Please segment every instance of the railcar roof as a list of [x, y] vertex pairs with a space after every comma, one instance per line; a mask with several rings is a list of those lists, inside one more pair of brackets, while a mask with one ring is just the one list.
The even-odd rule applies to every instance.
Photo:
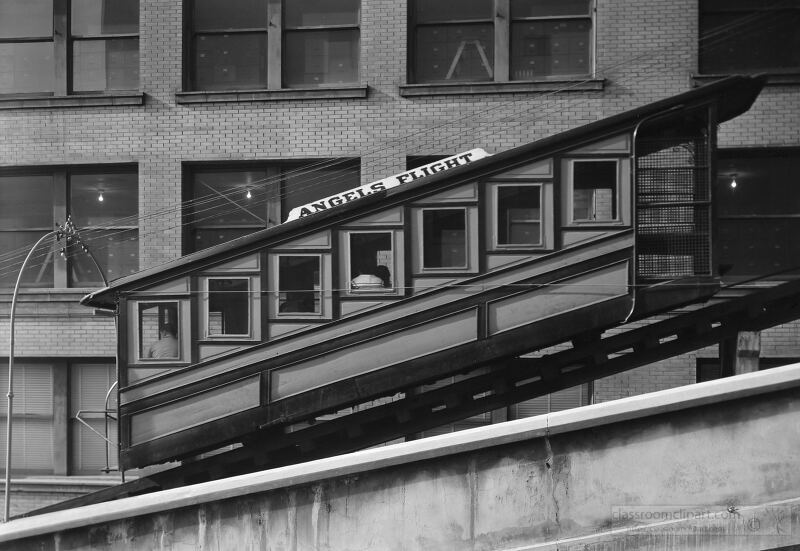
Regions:
[[673, 96], [521, 146], [498, 153], [483, 159], [394, 188], [384, 191], [302, 218], [259, 231], [179, 258], [116, 280], [106, 287], [82, 297], [81, 304], [88, 306], [114, 309], [117, 294], [142, 289], [205, 267], [250, 253], [266, 243], [286, 241], [322, 229], [345, 218], [351, 218], [397, 202], [405, 196], [419, 191], [424, 187], [425, 193], [438, 191], [442, 188], [508, 169], [514, 165], [525, 163], [632, 128], [641, 121], [660, 113], [673, 117], [680, 117], [682, 113], [707, 103], [716, 103], [718, 123], [727, 121], [747, 111], [760, 93], [766, 79], [762, 76], [732, 76], [701, 87]]

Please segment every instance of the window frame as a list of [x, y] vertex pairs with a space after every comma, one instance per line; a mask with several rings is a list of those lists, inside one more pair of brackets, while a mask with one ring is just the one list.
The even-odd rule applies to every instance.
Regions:
[[[344, 281], [347, 287], [342, 295], [352, 297], [395, 296], [399, 294], [398, 254], [397, 251], [397, 230], [385, 228], [376, 228], [372, 229], [364, 229], [344, 230], [344, 257], [342, 260], [344, 275]], [[359, 234], [388, 234], [390, 238], [392, 267], [390, 271], [391, 281], [391, 286], [387, 288], [369, 289], [364, 289], [360, 290], [352, 288], [352, 281], [355, 277], [352, 272], [352, 245], [351, 236]]]
[[[138, 165], [126, 164], [114, 164], [112, 165], [86, 165], [43, 167], [22, 167], [0, 168], [0, 177], [25, 176], [51, 176], [53, 185], [52, 208], [54, 223], [63, 224], [71, 213], [70, 197], [71, 193], [71, 176], [76, 175], [105, 174], [132, 174], [136, 176], [136, 191], [138, 196], [139, 184]], [[46, 241], [41, 246], [41, 251], [48, 250], [52, 251], [53, 277], [52, 285], [32, 287], [23, 284], [22, 288], [55, 289], [83, 289], [92, 288], [94, 284], [73, 284], [71, 270], [70, 256], [87, 254], [78, 250], [63, 257], [59, 253], [60, 249], [66, 245], [62, 242], [56, 242], [55, 238], [51, 241]], [[141, 228], [138, 223], [139, 211], [137, 204], [137, 225], [123, 225], [125, 224], [78, 227], [76, 228], [91, 252], [92, 248], [92, 235], [85, 232], [100, 229], [107, 231], [129, 231], [136, 230], [138, 243]], [[0, 230], [0, 232], [30, 232], [39, 231], [43, 234], [51, 231], [53, 227], [48, 228], [15, 230]], [[137, 257], [137, 270], [140, 264]], [[108, 278], [107, 270], [103, 275]], [[33, 245], [35, 241], [31, 241], [29, 245]]]
[[[72, 34], [71, 22], [72, 0], [52, 0], [52, 32], [50, 36], [0, 38], [0, 44], [15, 43], [53, 43], [53, 91], [35, 91], [0, 93], [0, 103], [12, 103], [4, 108], [16, 108], [14, 100], [20, 98], [41, 98], [45, 100], [54, 100], [68, 98], [79, 101], [81, 97], [102, 96], [131, 96], [129, 101], [122, 101], [123, 105], [143, 104], [143, 96], [140, 91], [141, 83], [141, 76], [137, 71], [136, 88], [113, 90], [97, 90], [75, 91], [73, 86], [74, 70], [74, 44], [81, 41], [137, 39], [137, 52], [141, 51], [140, 35], [141, 29], [135, 33], [111, 33], [104, 35], [86, 35]], [[47, 106], [46, 102], [41, 106]]]
[[[473, 230], [473, 212], [477, 209], [472, 206], [444, 205], [427, 206], [416, 209], [416, 220], [417, 230], [414, 237], [417, 241], [417, 269], [420, 274], [472, 273], [476, 269], [474, 256], [477, 251], [477, 244], [473, 242], [472, 236]], [[424, 221], [426, 212], [451, 210], [457, 210], [462, 212], [464, 216], [464, 230], [465, 262], [464, 266], [430, 267], [425, 265], [425, 235]]]
[[[620, 158], [608, 157], [583, 157], [581, 158], [572, 158], [566, 159], [567, 165], [567, 223], [574, 226], [616, 226], [625, 224], [625, 217], [623, 214], [622, 163]], [[615, 162], [615, 167], [616, 177], [614, 193], [615, 197], [614, 202], [614, 207], [616, 211], [616, 215], [613, 219], [607, 220], [575, 219], [574, 215], [575, 187], [574, 168], [576, 163], [582, 162]]]
[[[290, 26], [285, 23], [284, 0], [273, 0], [264, 3], [267, 22], [267, 28], [256, 27], [251, 29], [206, 31], [206, 34], [219, 34], [227, 32], [252, 33], [263, 32], [265, 36], [265, 50], [262, 57], [266, 60], [266, 81], [263, 86], [246, 89], [245, 93], [262, 92], [310, 90], [343, 89], [358, 86], [359, 90], [351, 93], [345, 93], [340, 97], [365, 97], [366, 90], [360, 90], [361, 64], [361, 2], [359, 1], [355, 25]], [[314, 31], [324, 31], [329, 30], [352, 29], [357, 32], [357, 58], [354, 62], [356, 75], [353, 82], [329, 84], [323, 83], [318, 85], [308, 84], [290, 87], [286, 83], [284, 67], [288, 65], [285, 55], [287, 32]], [[193, 101], [191, 94], [209, 94], [208, 98], [198, 97], [199, 101], [214, 101], [214, 96], [233, 94], [233, 98], [222, 101], [239, 100], [242, 89], [236, 86], [210, 90], [196, 86], [195, 51], [194, 42], [197, 32], [193, 23], [194, 0], [184, 0], [184, 74], [183, 91], [179, 93], [180, 102], [188, 103]], [[264, 96], [257, 99], [283, 99], [279, 97]]]
[[[498, 182], [493, 185], [491, 189], [492, 196], [491, 201], [492, 209], [490, 214], [492, 221], [492, 248], [495, 250], [514, 250], [537, 249], [544, 248], [546, 243], [545, 234], [546, 214], [544, 189], [548, 182], [508, 182]], [[521, 244], [509, 243], [500, 243], [500, 224], [501, 220], [500, 203], [499, 197], [500, 189], [505, 187], [534, 187], [538, 188], [539, 203], [539, 216], [538, 220], [525, 222], [537, 222], [539, 225], [539, 241], [536, 243], [525, 243]]]
[[[253, 340], [257, 329], [254, 324], [254, 316], [257, 312], [257, 302], [254, 295], [259, 292], [257, 277], [246, 275], [237, 275], [233, 274], [227, 275], [214, 275], [202, 276], [200, 285], [201, 289], [200, 314], [201, 334], [203, 340], [212, 341], [247, 340]], [[210, 334], [210, 284], [211, 280], [245, 280], [247, 284], [247, 292], [248, 296], [246, 317], [248, 329], [246, 333], [228, 333]]]
[[[153, 299], [142, 298], [131, 302], [131, 310], [133, 322], [130, 333], [132, 337], [131, 341], [132, 345], [130, 355], [132, 359], [131, 364], [160, 366], [166, 364], [183, 364], [189, 361], [186, 352], [190, 337], [185, 312], [184, 300], [178, 299]], [[177, 313], [176, 318], [177, 327], [176, 331], [178, 342], [178, 356], [169, 358], [142, 357], [141, 324], [140, 310], [143, 305], [174, 305]]]
[[[457, 20], [417, 23], [415, 1], [411, 0], [408, 9], [408, 53], [407, 86], [429, 87], [434, 88], [444, 86], [460, 87], [474, 85], [481, 86], [503, 84], [512, 86], [533, 83], [583, 80], [593, 80], [596, 74], [596, 0], [588, 0], [586, 15], [544, 16], [511, 18], [511, 0], [494, 0], [493, 7], [494, 17], [490, 19]], [[588, 68], [586, 73], [547, 75], [537, 76], [531, 79], [512, 79], [511, 68], [511, 28], [514, 21], [528, 21], [565, 20], [589, 19], [590, 27], [588, 34]], [[492, 77], [487, 80], [473, 80], [453, 81], [443, 80], [421, 81], [418, 76], [419, 71], [415, 65], [417, 54], [417, 27], [426, 25], [465, 24], [491, 21], [494, 37], [492, 67]], [[404, 95], [426, 95], [423, 93], [415, 93], [408, 89]], [[598, 89], [596, 85], [588, 84], [585, 89]]]
[[[273, 261], [273, 275], [272, 279], [274, 288], [272, 300], [272, 311], [275, 319], [292, 320], [315, 319], [319, 320], [330, 318], [330, 313], [327, 306], [325, 294], [328, 277], [329, 261], [326, 263], [326, 256], [330, 255], [325, 253], [284, 251], [269, 254]], [[281, 286], [280, 269], [281, 259], [285, 257], [312, 257], [318, 259], [319, 271], [319, 290], [315, 289], [310, 292], [319, 293], [319, 312], [280, 312], [282, 287]]]

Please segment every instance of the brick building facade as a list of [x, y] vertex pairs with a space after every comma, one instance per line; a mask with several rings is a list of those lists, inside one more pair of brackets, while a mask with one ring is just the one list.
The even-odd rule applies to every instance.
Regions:
[[[800, 210], [790, 186], [800, 167], [800, 46], [794, 30], [800, 10], [790, 2], [683, 0], [648, 4], [623, 0], [472, 0], [458, 7], [426, 0], [270, 1], [158, 0], [13, 0], [0, 5], [0, 356], [8, 358], [8, 318], [14, 280], [29, 246], [71, 213], [86, 244], [112, 279], [275, 222], [304, 194], [322, 195], [401, 171], [418, 160], [481, 147], [493, 154], [675, 94], [724, 74], [769, 72], [770, 81], [751, 111], [720, 128], [719, 192], [723, 253], [731, 277], [752, 277], [789, 269], [799, 250], [786, 236]], [[20, 369], [15, 401], [14, 477], [45, 476], [56, 485], [75, 475], [99, 475], [106, 462], [103, 442], [76, 415], [101, 432], [105, 394], [114, 380], [114, 319], [77, 305], [78, 300], [101, 281], [77, 248], [59, 256], [61, 245], [50, 240], [31, 260], [17, 306], [15, 357]], [[598, 381], [594, 385], [511, 408], [501, 419], [694, 383], [703, 367], [719, 361], [715, 347]], [[763, 332], [760, 349], [766, 365], [798, 358], [800, 324], [790, 324]], [[236, 216], [221, 206], [234, 193], [258, 200], [258, 209]], [[488, 415], [458, 426], [489, 421]]]

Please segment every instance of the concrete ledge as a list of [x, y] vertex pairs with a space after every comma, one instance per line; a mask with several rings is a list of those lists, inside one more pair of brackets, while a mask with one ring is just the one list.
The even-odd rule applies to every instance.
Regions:
[[129, 93], [121, 92], [107, 94], [29, 97], [20, 96], [14, 97], [0, 97], [0, 110], [7, 109], [38, 109], [80, 107], [116, 106], [135, 106], [144, 104], [144, 92], [133, 92]]
[[464, 83], [414, 84], [400, 85], [399, 91], [401, 97], [433, 96], [440, 95], [523, 93], [552, 92], [591, 91], [603, 91], [605, 84], [605, 79], [581, 79], [579, 80], [555, 80], [492, 82]]
[[181, 92], [175, 93], [176, 103], [185, 105], [190, 104], [245, 102], [274, 101], [306, 100], [343, 99], [362, 99], [367, 97], [368, 89], [367, 85], [354, 85], [352, 86], [335, 86], [308, 88], [293, 88], [270, 90], [247, 90]]
[[654, 393], [552, 414], [469, 430], [355, 453], [136, 497], [11, 521], [0, 528], [0, 542], [50, 533], [217, 501], [391, 467], [549, 436], [626, 421], [800, 387], [800, 363], [769, 370]]

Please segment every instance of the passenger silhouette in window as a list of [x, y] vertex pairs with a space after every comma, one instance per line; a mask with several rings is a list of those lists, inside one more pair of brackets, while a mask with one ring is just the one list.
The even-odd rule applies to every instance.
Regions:
[[177, 336], [177, 331], [173, 324], [165, 324], [160, 328], [159, 339], [151, 343], [148, 348], [146, 357], [155, 359], [178, 358], [179, 342]]

